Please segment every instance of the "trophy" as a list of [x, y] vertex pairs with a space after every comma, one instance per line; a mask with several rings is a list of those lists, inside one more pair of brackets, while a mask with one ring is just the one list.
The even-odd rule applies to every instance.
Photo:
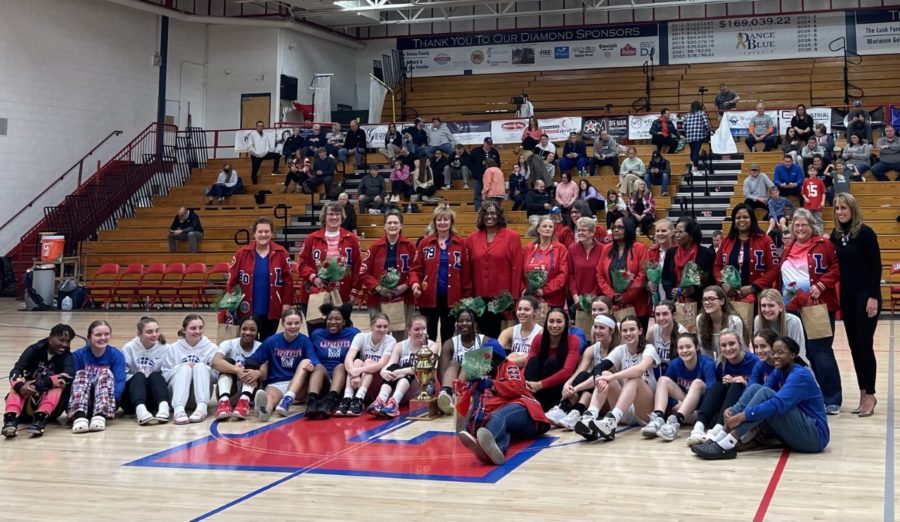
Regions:
[[434, 372], [437, 361], [437, 355], [429, 349], [426, 342], [416, 353], [415, 374], [420, 386], [420, 392], [416, 398], [416, 401], [429, 402], [436, 400], [428, 393], [428, 386], [432, 384]]

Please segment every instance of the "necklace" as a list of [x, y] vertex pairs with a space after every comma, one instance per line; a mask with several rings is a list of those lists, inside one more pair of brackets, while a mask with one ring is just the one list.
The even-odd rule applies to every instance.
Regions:
[[845, 233], [841, 232], [841, 242], [842, 246], [847, 246], [851, 238], [850, 234]]

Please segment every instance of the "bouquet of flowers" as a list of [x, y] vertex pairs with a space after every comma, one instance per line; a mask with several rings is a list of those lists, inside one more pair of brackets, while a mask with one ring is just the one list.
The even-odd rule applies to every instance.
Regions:
[[731, 289], [736, 290], [740, 289], [742, 285], [741, 282], [741, 277], [739, 271], [734, 265], [728, 265], [723, 268], [722, 273], [722, 282], [728, 285]]
[[796, 282], [790, 282], [784, 291], [784, 304], [786, 309], [797, 310], [806, 306], [810, 298], [808, 291], [803, 290], [798, 287]]
[[461, 366], [464, 373], [468, 380], [474, 380], [486, 377], [490, 372], [493, 352], [490, 347], [484, 347], [478, 349], [472, 350], [464, 354]]
[[327, 260], [318, 267], [317, 275], [325, 285], [341, 281], [346, 276], [347, 268], [343, 260], [337, 257]]
[[[644, 265], [644, 269], [647, 276], [648, 281], [657, 285], [659, 285], [661, 281], [662, 271], [663, 267], [656, 261], [650, 261]], [[653, 305], [655, 306], [659, 301], [659, 292], [653, 292], [652, 295]]]
[[480, 297], [476, 297], [472, 298], [463, 298], [452, 307], [450, 312], [455, 318], [464, 310], [468, 310], [474, 313], [475, 315], [480, 317], [484, 313], [486, 306], [484, 300]]
[[546, 285], [548, 275], [546, 270], [539, 269], [529, 271], [526, 275], [527, 284], [529, 292], [534, 292], [542, 288]]
[[624, 292], [628, 289], [635, 277], [635, 274], [625, 269], [612, 271], [612, 282], [615, 292], [620, 294]]
[[389, 268], [381, 277], [378, 284], [383, 288], [391, 290], [395, 289], [398, 285], [401, 279], [401, 273], [395, 268]]
[[487, 305], [487, 310], [494, 314], [500, 314], [511, 308], [514, 303], [512, 296], [509, 292], [504, 290], [500, 295], [490, 301]]
[[230, 315], [235, 315], [240, 305], [244, 298], [244, 294], [239, 286], [235, 286], [235, 288], [230, 292], [224, 294], [219, 300], [216, 305], [217, 309], [222, 310], [226, 310]]
[[585, 293], [580, 295], [578, 301], [577, 299], [576, 306], [582, 311], [590, 313], [591, 311], [591, 305], [595, 297], [594, 295], [589, 293]]
[[702, 283], [701, 272], [694, 261], [689, 261], [685, 266], [680, 284], [680, 288], [686, 288], [696, 286], [700, 286]]

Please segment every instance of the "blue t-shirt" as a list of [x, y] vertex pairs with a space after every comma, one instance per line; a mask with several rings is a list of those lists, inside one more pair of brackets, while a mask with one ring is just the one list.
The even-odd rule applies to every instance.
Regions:
[[774, 366], [770, 365], [768, 361], [758, 360], [754, 367], [748, 384], [757, 384], [764, 385], [767, 380], [769, 375], [775, 370]]
[[300, 334], [292, 341], [288, 343], [283, 332], [274, 335], [265, 340], [250, 358], [260, 364], [268, 363], [268, 373], [265, 385], [279, 382], [290, 381], [302, 360], [308, 358], [314, 366], [320, 364], [311, 341], [307, 336]]
[[580, 329], [571, 325], [569, 328], [569, 333], [578, 337], [579, 341], [579, 354], [583, 353], [587, 346], [587, 338], [584, 332]]
[[113, 374], [115, 382], [115, 396], [118, 401], [124, 391], [126, 382], [126, 365], [123, 353], [118, 349], [108, 344], [103, 354], [99, 357], [95, 357], [89, 346], [84, 346], [73, 353], [75, 371], [86, 370], [92, 377], [97, 374], [100, 370], [106, 369], [110, 369]]
[[255, 260], [253, 275], [253, 288], [252, 292], [253, 314], [259, 317], [268, 317], [269, 307], [269, 256], [261, 257], [258, 252], [254, 252]]
[[328, 332], [327, 328], [322, 328], [315, 330], [312, 334], [312, 342], [318, 358], [321, 364], [328, 370], [329, 377], [338, 365], [343, 363], [351, 345], [354, 336], [360, 332], [356, 327], [345, 327], [341, 331], [334, 335]]
[[709, 357], [702, 354], [698, 356], [697, 363], [693, 370], [688, 370], [683, 360], [679, 357], [671, 360], [665, 374], [665, 376], [674, 381], [683, 391], [687, 392], [691, 384], [694, 380], [701, 379], [709, 390], [716, 382], [715, 362]]
[[777, 391], [775, 396], [757, 405], [748, 407], [744, 412], [748, 421], [764, 420], [776, 415], [783, 414], [795, 407], [807, 416], [813, 419], [819, 434], [819, 450], [823, 450], [830, 440], [830, 433], [825, 411], [825, 406], [822, 393], [810, 369], [794, 364], [791, 368], [790, 373], [786, 376], [778, 369], [772, 370], [764, 386]]
[[440, 249], [440, 262], [438, 274], [438, 281], [437, 294], [442, 296], [447, 295], [447, 291], [449, 284], [449, 253], [448, 249]]
[[758, 361], [756, 355], [750, 352], [745, 352], [743, 358], [736, 364], [732, 364], [726, 360], [722, 363], [716, 364], [716, 379], [721, 382], [724, 375], [729, 375], [733, 377], [743, 377], [749, 382], [755, 365]]

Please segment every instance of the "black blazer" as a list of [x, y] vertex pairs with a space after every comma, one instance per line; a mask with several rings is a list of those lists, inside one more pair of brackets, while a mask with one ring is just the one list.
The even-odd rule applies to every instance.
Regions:
[[[715, 253], [713, 249], [706, 247], [700, 246], [695, 261], [701, 272], [701, 286], [694, 288], [693, 295], [687, 300], [692, 301], [700, 301], [701, 297], [701, 293], [705, 287], [714, 284], [713, 269], [715, 258]], [[678, 247], [672, 247], [666, 251], [662, 275], [661, 283], [668, 297], [674, 300], [675, 296], [671, 295], [673, 290], [679, 287], [680, 281], [676, 281], [674, 261], [676, 252]]]

